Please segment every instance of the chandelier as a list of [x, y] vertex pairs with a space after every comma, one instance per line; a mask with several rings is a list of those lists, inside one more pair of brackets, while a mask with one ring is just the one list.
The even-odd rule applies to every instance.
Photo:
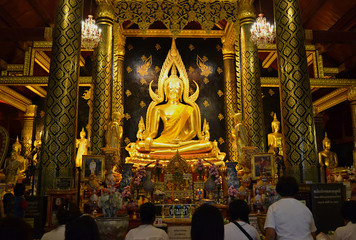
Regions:
[[273, 43], [274, 40], [276, 35], [275, 33], [275, 29], [274, 25], [270, 25], [266, 20], [266, 19], [261, 12], [255, 22], [252, 26], [251, 31], [251, 39], [254, 44], [258, 46], [262, 46]]
[[85, 49], [92, 49], [96, 48], [101, 40], [101, 32], [97, 25], [96, 25], [92, 15], [88, 15], [88, 18], [84, 21], [82, 21], [82, 34], [81, 47]]

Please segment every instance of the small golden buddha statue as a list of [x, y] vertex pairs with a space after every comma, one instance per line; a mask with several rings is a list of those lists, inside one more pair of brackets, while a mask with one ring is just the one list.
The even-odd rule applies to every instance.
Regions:
[[77, 139], [76, 142], [76, 148], [78, 148], [76, 158], [76, 167], [81, 167], [82, 165], [82, 156], [88, 154], [88, 148], [90, 143], [88, 139], [84, 138], [86, 137], [86, 134], [84, 128], [82, 128], [82, 130], [80, 133], [80, 139]]
[[279, 134], [280, 124], [276, 116], [276, 114], [274, 114], [274, 119], [271, 124], [272, 130], [273, 132], [269, 134], [268, 135], [268, 148], [269, 146], [268, 153], [269, 153], [275, 154], [275, 148], [278, 148], [279, 154], [279, 155], [283, 155], [283, 151], [282, 142], [283, 136], [280, 132]]
[[[168, 159], [173, 156], [177, 151], [182, 155], [203, 154], [203, 157], [212, 156], [214, 152], [221, 161], [225, 155], [216, 149], [218, 146], [209, 140], [210, 136], [208, 123], [205, 120], [204, 131], [201, 130], [201, 119], [200, 110], [198, 106], [195, 102], [199, 95], [199, 88], [195, 81], [196, 91], [191, 96], [189, 92], [189, 80], [183, 63], [173, 40], [172, 46], [164, 63], [158, 81], [158, 88], [156, 94], [152, 89], [152, 81], [149, 86], [149, 92], [153, 101], [149, 105], [146, 116], [146, 129], [142, 135], [143, 139], [138, 138], [135, 143], [131, 143], [125, 148], [130, 154], [130, 159], [150, 159], [153, 157], [163, 159]], [[159, 135], [159, 126], [163, 122], [163, 130]], [[177, 67], [180, 73], [178, 77]]]
[[338, 165], [338, 161], [337, 154], [334, 152], [330, 151], [331, 145], [331, 140], [327, 137], [327, 133], [325, 133], [325, 137], [322, 142], [323, 146], [323, 151], [322, 151], [318, 153], [319, 163], [321, 167], [323, 167], [325, 166], [330, 169], [336, 168]]

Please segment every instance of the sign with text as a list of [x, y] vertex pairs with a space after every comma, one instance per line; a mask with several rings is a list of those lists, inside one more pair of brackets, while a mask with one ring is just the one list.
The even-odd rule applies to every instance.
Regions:
[[343, 225], [343, 219], [341, 215], [340, 210], [345, 198], [345, 193], [343, 184], [333, 184], [311, 184], [311, 192], [312, 210], [315, 222], [318, 232], [322, 232], [326, 233], [329, 231], [334, 231], [338, 227]]
[[191, 238], [190, 239], [191, 226], [169, 226], [168, 229], [168, 235], [170, 240], [190, 240]]
[[159, 216], [163, 218], [189, 218], [191, 217], [194, 210], [195, 206], [194, 204], [161, 204], [163, 205], [158, 204], [157, 206], [156, 204], [156, 216]]

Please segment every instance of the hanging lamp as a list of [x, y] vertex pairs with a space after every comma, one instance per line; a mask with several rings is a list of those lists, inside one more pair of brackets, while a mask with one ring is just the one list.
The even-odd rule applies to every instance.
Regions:
[[[81, 47], [84, 49], [93, 49], [97, 47], [101, 40], [101, 31], [96, 24], [95, 19], [94, 21], [93, 15], [89, 14], [87, 19], [84, 20], [86, 21], [82, 21], [82, 30]], [[91, 13], [92, 5], [92, 0], [90, 3], [90, 11]]]

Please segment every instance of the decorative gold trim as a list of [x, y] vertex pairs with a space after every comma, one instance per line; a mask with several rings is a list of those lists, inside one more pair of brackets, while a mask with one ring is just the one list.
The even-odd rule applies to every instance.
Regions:
[[[172, 33], [169, 30], [165, 29], [149, 29], [144, 32], [146, 33], [144, 33], [139, 29], [126, 29], [124, 30], [123, 31], [123, 35], [127, 37], [173, 37]], [[204, 30], [182, 30], [179, 35], [178, 37], [181, 38], [220, 38], [225, 35], [223, 30], [212, 30], [208, 33]]]
[[47, 91], [41, 87], [39, 86], [26, 86], [27, 88], [39, 96], [44, 98], [45, 96], [46, 98], [47, 92]]
[[[0, 77], [0, 86], [6, 85], [17, 86], [31, 85], [32, 86], [36, 85], [39, 86], [47, 86], [48, 84], [48, 76], [8, 76], [4, 77]], [[86, 76], [88, 77], [79, 77], [79, 82], [80, 86], [91, 86], [92, 82], [92, 77], [90, 76]]]
[[38, 50], [35, 53], [35, 62], [40, 66], [48, 73], [49, 73], [50, 67], [50, 60], [51, 60], [45, 52]]
[[[310, 78], [310, 83], [311, 87], [326, 88], [333, 87], [337, 88], [344, 87], [348, 87], [356, 85], [356, 79], [343, 79], [323, 78]], [[261, 83], [262, 87], [279, 87], [279, 79], [276, 77], [261, 77]]]
[[269, 53], [265, 59], [263, 60], [262, 65], [263, 68], [267, 68], [271, 66], [270, 65], [277, 59], [277, 52], [271, 51], [273, 52], [269, 52]]
[[11, 89], [5, 86], [0, 86], [0, 99], [18, 109], [24, 112], [26, 112], [27, 106], [31, 104], [33, 102], [22, 95]]

